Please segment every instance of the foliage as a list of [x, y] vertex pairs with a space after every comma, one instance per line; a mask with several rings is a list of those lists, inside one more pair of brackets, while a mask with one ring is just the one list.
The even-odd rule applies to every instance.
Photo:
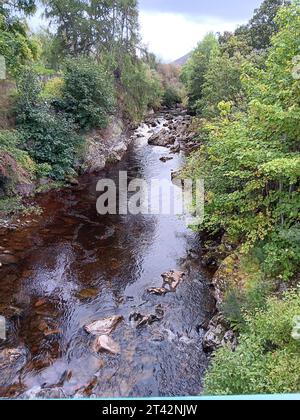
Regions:
[[40, 97], [44, 99], [44, 100], [53, 101], [62, 99], [63, 94], [64, 82], [62, 78], [58, 77], [54, 77], [47, 81], [43, 87]]
[[88, 2], [84, 0], [62, 0], [58, 2], [54, 0], [44, 0], [46, 15], [51, 21], [56, 28], [56, 42], [58, 54], [69, 55], [76, 57], [83, 55], [95, 55], [99, 59], [103, 51], [114, 53], [116, 49], [122, 57], [123, 52], [135, 55], [135, 48], [138, 41], [138, 21], [137, 0], [107, 0], [101, 2], [94, 0]]
[[205, 77], [211, 58], [213, 54], [218, 48], [218, 42], [216, 37], [212, 34], [208, 34], [204, 39], [198, 46], [194, 51], [189, 61], [184, 67], [182, 71], [182, 80], [186, 87], [189, 100], [189, 109], [194, 112], [197, 107], [197, 102], [203, 98], [203, 90]]
[[284, 0], [264, 0], [260, 7], [256, 9], [254, 15], [248, 24], [240, 27], [236, 30], [236, 35], [242, 38], [253, 48], [259, 50], [265, 49], [269, 48], [271, 43], [271, 39], [278, 31], [279, 27], [276, 18], [278, 11], [284, 6], [290, 5], [292, 1]]
[[205, 385], [205, 394], [216, 395], [232, 395], [249, 394], [296, 393], [300, 392], [300, 342], [293, 339], [294, 319], [300, 315], [300, 290], [285, 293], [284, 299], [270, 298], [267, 303], [266, 309], [257, 311], [254, 315], [247, 316], [247, 331], [241, 335], [237, 349], [234, 353], [227, 347], [220, 350], [215, 355], [213, 365], [206, 376]]
[[29, 14], [33, 13], [35, 9], [34, 2], [30, 0], [26, 1], [21, 0], [16, 3], [6, 2], [0, 4], [0, 55], [4, 56], [6, 62], [6, 66], [9, 73], [16, 74], [20, 70], [21, 66], [32, 60], [36, 57], [37, 51], [36, 45], [29, 37], [27, 33], [27, 26], [20, 16], [21, 13]]
[[75, 133], [73, 122], [61, 113], [57, 113], [47, 104], [40, 99], [41, 85], [36, 75], [33, 70], [29, 68], [24, 70], [18, 82], [18, 98], [16, 106], [16, 113], [18, 126], [23, 135], [23, 145], [33, 159], [40, 164], [50, 164], [52, 169], [51, 176], [57, 179], [63, 179], [66, 173], [72, 173], [77, 151], [82, 141], [81, 137]]
[[111, 79], [102, 67], [98, 65], [93, 61], [83, 58], [81, 59], [70, 59], [66, 61], [63, 74], [62, 99], [57, 101], [57, 108], [71, 116], [78, 125], [84, 129], [89, 129], [97, 127], [102, 128], [106, 126], [108, 121], [108, 115], [112, 112], [114, 103], [114, 91]]
[[157, 73], [144, 63], [131, 58], [130, 56], [126, 56], [124, 63], [123, 72], [121, 78], [121, 95], [120, 100], [122, 104], [122, 107], [130, 118], [136, 121], [141, 120], [148, 108], [156, 108], [160, 105], [163, 92], [162, 85]]
[[205, 75], [202, 91], [202, 98], [196, 102], [195, 106], [198, 114], [200, 114], [205, 118], [210, 118], [218, 116], [220, 114], [220, 110], [218, 106], [221, 101], [231, 102], [236, 108], [240, 109], [243, 102], [244, 96], [241, 82], [242, 64], [244, 60], [241, 54], [237, 53], [230, 57], [228, 53], [223, 53], [219, 50], [212, 55]]
[[170, 108], [171, 108], [177, 104], [181, 103], [182, 99], [179, 91], [174, 88], [175, 87], [170, 86], [166, 88], [163, 95], [162, 104], [167, 107]]
[[0, 152], [3, 151], [9, 153], [16, 161], [23, 168], [28, 172], [28, 174], [34, 175], [36, 170], [36, 165], [32, 160], [27, 152], [21, 149], [23, 138], [19, 132], [15, 131], [2, 130], [0, 133]]
[[[204, 178], [206, 183], [206, 215], [204, 227], [212, 232], [225, 231], [237, 243], [243, 243], [244, 252], [257, 247], [261, 248], [264, 259], [263, 266], [266, 274], [289, 280], [299, 269], [300, 247], [298, 237], [288, 233], [299, 229], [300, 200], [299, 191], [299, 130], [300, 122], [299, 93], [299, 80], [293, 77], [293, 58], [299, 54], [298, 36], [300, 31], [300, 6], [298, 2], [288, 8], [282, 8], [276, 20], [280, 31], [274, 36], [264, 69], [258, 68], [251, 63], [244, 64], [242, 76], [243, 86], [248, 96], [248, 104], [246, 112], [232, 112], [232, 103], [223, 102], [219, 104], [221, 117], [204, 123], [204, 130], [208, 133], [207, 140], [190, 160], [186, 171], [193, 176]], [[288, 239], [282, 240], [282, 232], [286, 232]]]

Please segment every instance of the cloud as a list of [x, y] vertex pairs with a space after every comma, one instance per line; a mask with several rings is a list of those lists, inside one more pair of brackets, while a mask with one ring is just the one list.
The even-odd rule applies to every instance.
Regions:
[[209, 32], [217, 32], [230, 31], [234, 30], [237, 26], [244, 22], [229, 22], [213, 17], [190, 18], [185, 15], [175, 13], [153, 12], [144, 10], [140, 12], [140, 24], [143, 41], [148, 47], [150, 51], [154, 53], [165, 62], [170, 62], [186, 54], [196, 47], [197, 43]]
[[208, 0], [210, 1], [202, 0], [139, 0], [140, 9], [155, 12], [184, 14], [192, 16], [215, 16], [228, 21], [243, 20], [248, 18], [251, 16], [254, 9], [259, 6], [262, 0], [249, 0], [245, 1], [237, 0]]

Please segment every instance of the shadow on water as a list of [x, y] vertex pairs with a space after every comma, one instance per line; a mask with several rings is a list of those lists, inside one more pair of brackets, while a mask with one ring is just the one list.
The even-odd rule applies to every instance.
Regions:
[[[197, 395], [201, 392], [203, 375], [209, 361], [202, 349], [203, 330], [199, 326], [212, 315], [214, 302], [209, 290], [205, 273], [201, 271], [198, 250], [200, 246], [198, 237], [176, 216], [127, 215], [99, 216], [96, 210], [96, 184], [100, 176], [117, 179], [120, 171], [128, 171], [129, 178], [157, 178], [170, 180], [170, 172], [181, 167], [184, 158], [181, 154], [172, 155], [173, 159], [164, 164], [159, 158], [169, 153], [167, 149], [149, 146], [146, 139], [138, 138], [122, 162], [100, 174], [83, 176], [78, 187], [50, 193], [40, 198], [40, 204], [44, 210], [43, 218], [33, 225], [6, 234], [0, 241], [6, 249], [12, 250], [17, 259], [15, 264], [2, 267], [0, 273], [0, 311], [8, 320], [8, 338], [1, 348], [24, 348], [24, 357], [12, 361], [17, 365], [0, 379], [0, 396], [37, 396], [56, 397], [75, 396], [80, 397], [175, 396]], [[102, 353], [96, 356], [91, 349], [91, 337], [83, 330], [85, 324], [116, 314], [122, 315], [124, 320], [111, 335], [120, 345], [122, 351], [116, 356]], [[144, 292], [148, 287], [161, 286], [161, 274], [172, 269], [184, 270], [188, 275], [176, 292], [161, 296], [149, 296]], [[129, 320], [131, 312], [153, 313], [158, 304], [164, 312], [164, 319], [149, 326], [137, 329]]]

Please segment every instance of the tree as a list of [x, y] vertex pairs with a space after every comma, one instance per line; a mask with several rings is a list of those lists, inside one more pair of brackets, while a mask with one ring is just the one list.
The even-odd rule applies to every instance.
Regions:
[[8, 71], [14, 74], [20, 70], [20, 67], [36, 57], [37, 52], [37, 48], [35, 44], [28, 36], [26, 23], [23, 21], [22, 16], [27, 16], [35, 12], [35, 4], [34, 0], [19, 0], [17, 1], [7, 1], [0, 4], [0, 55], [3, 55], [6, 61], [6, 64]]
[[241, 81], [242, 67], [242, 63], [246, 60], [238, 53], [230, 57], [227, 52], [222, 54], [221, 51], [217, 51], [211, 58], [207, 71], [204, 77], [204, 82], [202, 92], [202, 99], [198, 100], [196, 104], [197, 113], [206, 118], [212, 118], [220, 115], [219, 103], [223, 101], [230, 102], [236, 109], [240, 109], [241, 106], [244, 99], [244, 95]]
[[[290, 7], [281, 9], [276, 19], [279, 31], [273, 38], [264, 69], [258, 68], [252, 63], [244, 64], [242, 75], [243, 87], [247, 93], [248, 101], [245, 112], [231, 114], [232, 103], [221, 102], [219, 106], [221, 117], [209, 123], [204, 127], [209, 134], [207, 141], [189, 161], [187, 171], [192, 176], [205, 179], [207, 193], [206, 214], [204, 227], [213, 232], [226, 232], [233, 243], [243, 244], [243, 252], [258, 249], [261, 256], [261, 264], [267, 275], [285, 279], [293, 277], [300, 267], [299, 224], [300, 205], [299, 184], [300, 180], [299, 135], [300, 117], [299, 94], [299, 79], [293, 76], [294, 59], [299, 53], [300, 13], [300, 5], [298, 1]], [[212, 93], [214, 86], [206, 86]]]
[[189, 108], [191, 111], [195, 111], [197, 107], [197, 102], [203, 98], [203, 88], [205, 77], [209, 64], [211, 58], [213, 53], [218, 49], [218, 42], [216, 37], [212, 34], [208, 34], [204, 39], [193, 52], [192, 56], [188, 62], [184, 67], [182, 71], [182, 80], [186, 87], [189, 99]]
[[91, 55], [95, 56], [99, 59], [104, 52], [114, 53], [115, 51], [133, 54], [137, 53], [135, 50], [138, 40], [138, 13], [136, 0], [43, 0], [45, 6], [47, 18], [56, 26], [56, 36], [59, 41], [61, 51], [65, 54], [77, 57], [81, 55]]
[[287, 0], [264, 0], [262, 4], [259, 8], [255, 10], [254, 15], [247, 25], [242, 26], [236, 30], [236, 35], [247, 40], [248, 44], [253, 48], [258, 50], [265, 49], [269, 47], [272, 36], [278, 32], [278, 25], [275, 18], [280, 8], [287, 6], [291, 4], [291, 2]]

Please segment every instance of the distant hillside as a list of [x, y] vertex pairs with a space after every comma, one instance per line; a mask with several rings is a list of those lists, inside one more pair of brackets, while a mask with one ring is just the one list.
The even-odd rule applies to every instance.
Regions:
[[181, 66], [185, 65], [191, 56], [191, 52], [182, 57], [178, 59], [173, 62], [172, 63], [172, 64], [177, 66]]

